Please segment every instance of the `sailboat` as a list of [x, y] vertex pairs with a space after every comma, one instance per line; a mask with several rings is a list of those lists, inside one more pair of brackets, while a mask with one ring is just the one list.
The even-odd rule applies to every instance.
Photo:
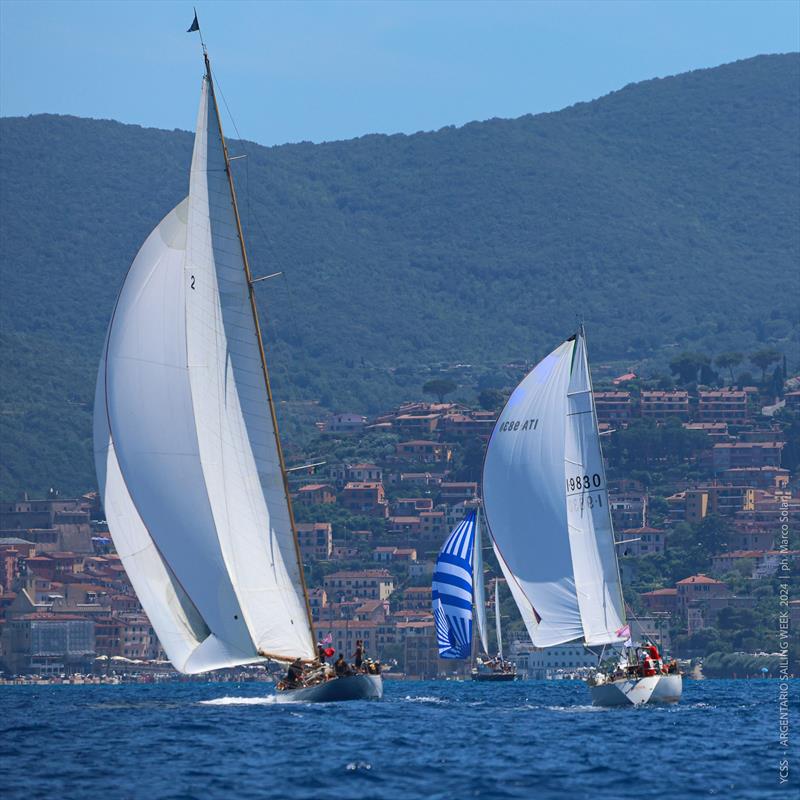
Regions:
[[534, 646], [544, 648], [581, 640], [588, 648], [609, 648], [620, 657], [612, 667], [599, 666], [589, 683], [593, 703], [597, 705], [636, 705], [648, 702], [675, 702], [681, 697], [682, 681], [674, 666], [655, 669], [642, 649], [628, 646], [630, 628], [627, 624], [596, 413], [592, 391], [584, 327], [567, 339], [533, 368], [511, 395], [494, 428], [486, 452], [483, 471], [483, 504], [493, 548]]
[[[517, 678], [516, 664], [504, 658], [499, 595], [499, 581], [496, 579], [494, 589], [495, 627], [497, 652], [495, 656], [485, 659], [479, 657], [476, 664], [471, 673], [472, 679], [476, 681], [488, 681], [495, 682], [512, 681]], [[484, 647], [484, 652], [488, 652]]]
[[171, 210], [149, 235], [131, 264], [112, 314], [101, 359], [95, 396], [94, 445], [97, 475], [111, 535], [130, 580], [169, 659], [179, 672], [193, 674], [265, 661], [294, 665], [292, 686], [279, 693], [286, 699], [321, 702], [382, 697], [380, 673], [334, 677], [329, 666], [320, 663], [295, 526], [255, 297], [255, 286], [247, 256], [228, 150], [223, 133], [208, 53], [203, 45], [204, 68], [187, 197]]
[[[483, 651], [487, 656], [487, 660], [478, 659], [478, 667], [471, 672], [474, 680], [513, 680], [516, 675], [515, 667], [502, 659], [502, 652], [495, 658], [489, 658], [488, 633], [485, 601], [480, 517], [478, 509], [471, 509], [449, 535], [439, 552], [435, 566], [432, 584], [432, 601], [439, 656], [444, 659], [467, 659], [471, 657], [473, 640], [473, 627], [477, 628]], [[502, 650], [497, 584], [495, 599], [498, 649]]]

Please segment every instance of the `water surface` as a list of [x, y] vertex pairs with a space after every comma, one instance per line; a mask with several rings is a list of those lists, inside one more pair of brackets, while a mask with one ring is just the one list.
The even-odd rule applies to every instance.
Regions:
[[[590, 706], [586, 686], [577, 682], [520, 682], [509, 684], [438, 682], [386, 682], [384, 701], [321, 705], [276, 703], [270, 685], [225, 683], [99, 686], [0, 687], [0, 796], [5, 800], [48, 798], [175, 798], [285, 798], [293, 800], [396, 800], [468, 798], [595, 799], [721, 797], [731, 800], [785, 798], [793, 793], [779, 784], [778, 763], [785, 754], [778, 745], [778, 681], [685, 681], [683, 703], [670, 707], [647, 706], [636, 709], [600, 709]], [[793, 759], [792, 786], [798, 787], [800, 761]], [[794, 721], [799, 719], [796, 681], [792, 687]]]

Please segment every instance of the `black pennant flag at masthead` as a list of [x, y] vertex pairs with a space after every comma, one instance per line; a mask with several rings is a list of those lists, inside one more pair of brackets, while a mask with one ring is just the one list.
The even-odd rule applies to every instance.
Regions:
[[195, 10], [194, 18], [187, 32], [192, 32], [199, 31], [200, 29], [196, 11]]

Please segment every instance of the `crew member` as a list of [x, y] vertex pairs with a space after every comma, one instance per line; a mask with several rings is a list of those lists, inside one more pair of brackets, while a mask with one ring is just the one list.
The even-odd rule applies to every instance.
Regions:
[[340, 653], [338, 657], [334, 663], [334, 669], [337, 677], [342, 677], [347, 675], [349, 671], [349, 668], [346, 661], [345, 661], [343, 653]]
[[287, 674], [285, 678], [285, 683], [290, 687], [294, 687], [302, 682], [303, 669], [302, 660], [298, 657], [295, 661], [291, 663], [287, 671]]
[[354, 665], [357, 672], [361, 671], [364, 651], [363, 641], [359, 639], [356, 642], [356, 648], [354, 654]]

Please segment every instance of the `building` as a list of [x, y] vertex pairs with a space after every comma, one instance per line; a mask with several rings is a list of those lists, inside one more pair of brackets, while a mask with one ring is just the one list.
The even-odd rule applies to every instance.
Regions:
[[417, 552], [415, 548], [399, 548], [395, 546], [380, 546], [373, 549], [373, 560], [381, 562], [397, 561], [411, 563], [417, 561]]
[[638, 527], [640, 528], [623, 529], [621, 538], [624, 543], [618, 550], [620, 556], [635, 557], [636, 558], [664, 553], [666, 549], [667, 534], [665, 530], [648, 527]]
[[330, 484], [309, 484], [300, 488], [295, 495], [295, 501], [298, 503], [304, 503], [310, 505], [317, 505], [332, 504], [336, 502], [336, 497], [333, 488]]
[[448, 463], [452, 458], [452, 448], [446, 444], [429, 440], [411, 440], [404, 442], [397, 443], [395, 447], [395, 453], [398, 459], [423, 463]]
[[595, 405], [598, 421], [607, 423], [613, 426], [626, 423], [632, 418], [632, 400], [631, 393], [627, 391], [607, 391], [605, 392], [594, 392]]
[[619, 530], [645, 527], [647, 523], [647, 516], [648, 498], [647, 493], [631, 491], [616, 491], [609, 494], [609, 504], [614, 527]]
[[420, 528], [420, 516], [392, 516], [388, 518], [387, 532], [391, 535], [396, 536], [403, 536], [410, 539], [418, 536]]
[[688, 423], [683, 423], [683, 428], [690, 431], [705, 433], [712, 443], [723, 441], [727, 441], [729, 435], [727, 422], [690, 422]]
[[332, 414], [326, 421], [323, 428], [324, 432], [346, 435], [360, 433], [366, 425], [366, 417], [353, 413]]
[[597, 656], [578, 643], [545, 648], [535, 648], [530, 641], [518, 641], [513, 643], [508, 657], [516, 664], [518, 672], [529, 679], [538, 680], [545, 680], [597, 666]]
[[722, 389], [710, 391], [700, 391], [696, 419], [700, 422], [723, 422], [733, 425], [743, 425], [748, 422], [749, 414], [747, 393], [740, 390]]
[[79, 616], [67, 615], [55, 616], [47, 612], [37, 611], [30, 613], [9, 616], [3, 628], [3, 645], [2, 649], [5, 669], [12, 674], [54, 675], [91, 672], [95, 656], [95, 641], [94, 622]]
[[400, 516], [415, 516], [424, 511], [433, 511], [433, 500], [429, 497], [417, 497], [415, 498], [402, 498], [395, 500], [392, 506], [393, 513]]
[[340, 501], [342, 506], [353, 512], [382, 517], [388, 516], [388, 502], [386, 498], [383, 483], [375, 481], [360, 482], [352, 481], [345, 484]]
[[800, 551], [787, 551], [771, 550], [767, 551], [749, 550], [739, 550], [726, 553], [718, 554], [712, 557], [712, 568], [715, 574], [722, 575], [735, 569], [742, 569], [742, 564], [753, 579], [775, 576], [780, 569], [784, 558], [793, 561], [800, 555]]
[[327, 575], [324, 579], [323, 584], [328, 597], [333, 598], [340, 602], [344, 599], [362, 599], [385, 600], [389, 598], [394, 590], [394, 577], [385, 569], [369, 569], [358, 571], [340, 571]]
[[316, 621], [322, 617], [324, 609], [328, 606], [328, 596], [326, 590], [319, 588], [309, 588], [308, 593], [308, 600], [313, 620]]
[[712, 464], [714, 471], [718, 473], [732, 468], [781, 467], [781, 452], [786, 443], [777, 441], [757, 442], [739, 442], [725, 442], [714, 444], [712, 451]]
[[689, 604], [729, 594], [728, 586], [725, 582], [716, 580], [702, 573], [678, 581], [676, 585], [678, 610], [685, 613]]
[[431, 585], [420, 587], [410, 587], [403, 590], [399, 608], [403, 611], [421, 611], [430, 612], [432, 608], [432, 589]]
[[442, 482], [440, 486], [439, 503], [447, 506], [451, 506], [466, 501], [470, 501], [477, 498], [477, 482]]
[[673, 614], [677, 612], [678, 608], [678, 590], [675, 588], [663, 588], [640, 594], [640, 599], [649, 612], [654, 613], [664, 613]]
[[427, 511], [421, 513], [419, 517], [420, 522], [419, 531], [421, 538], [426, 542], [441, 542], [449, 530], [446, 515], [444, 511]]
[[721, 480], [736, 485], [746, 485], [761, 489], [770, 489], [787, 490], [791, 476], [790, 470], [774, 466], [763, 466], [761, 467], [734, 467], [723, 471], [720, 476]]
[[432, 618], [421, 620], [397, 623], [398, 636], [403, 640], [405, 672], [406, 676], [422, 679], [428, 679], [435, 678], [444, 667], [445, 663], [451, 666], [457, 662], [443, 662], [439, 659], [437, 639], [434, 622]]
[[301, 554], [303, 561], [321, 561], [330, 559], [333, 552], [333, 544], [332, 525], [328, 522], [315, 522], [313, 523], [297, 523], [296, 527]]
[[426, 439], [436, 430], [441, 417], [440, 414], [428, 413], [430, 414], [403, 414], [396, 417], [393, 421], [393, 428], [401, 437], [411, 439]]
[[38, 552], [55, 551], [88, 554], [93, 553], [91, 522], [89, 508], [86, 499], [64, 499], [56, 496], [49, 499], [0, 503], [0, 538], [19, 537], [35, 544]]
[[741, 511], [753, 510], [755, 501], [755, 490], [748, 486], [712, 485], [686, 491], [686, 521], [692, 523], [698, 522], [708, 514], [714, 514], [724, 516], [732, 516]]
[[383, 471], [378, 465], [371, 463], [360, 463], [358, 464], [348, 465], [346, 475], [347, 481], [358, 482], [382, 482], [383, 478]]
[[689, 396], [687, 391], [679, 390], [675, 391], [642, 391], [640, 398], [640, 413], [643, 418], [648, 418], [663, 422], [672, 419], [676, 419], [685, 421], [689, 419], [690, 413]]

